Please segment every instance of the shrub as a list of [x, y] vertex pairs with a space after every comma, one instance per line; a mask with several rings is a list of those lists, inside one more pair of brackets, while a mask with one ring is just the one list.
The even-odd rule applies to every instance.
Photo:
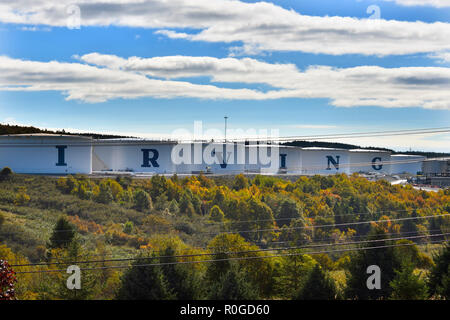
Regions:
[[123, 232], [127, 234], [131, 234], [133, 232], [134, 226], [132, 222], [131, 221], [127, 221], [124, 225], [123, 230]]
[[146, 191], [142, 190], [139, 190], [134, 193], [134, 204], [136, 209], [142, 212], [151, 210], [152, 208], [152, 201], [150, 196]]
[[4, 167], [0, 172], [0, 181], [5, 180], [12, 176], [13, 172], [9, 167]]
[[118, 200], [123, 191], [123, 189], [121, 185], [116, 181], [111, 179], [107, 179], [105, 183], [109, 186], [113, 196], [115, 200]]
[[66, 179], [65, 183], [66, 187], [66, 188], [65, 192], [68, 193], [76, 192], [77, 189], [79, 184], [76, 178], [75, 178], [71, 175], [69, 175]]
[[132, 202], [133, 198], [133, 193], [131, 189], [132, 188], [127, 188], [126, 190], [122, 190], [122, 191], [118, 196], [119, 201], [123, 203], [128, 203]]
[[218, 222], [222, 222], [224, 219], [224, 214], [222, 210], [216, 205], [212, 207], [210, 211], [210, 219], [213, 221]]
[[160, 194], [162, 195], [157, 196], [154, 203], [154, 208], [159, 211], [163, 211], [167, 208], [168, 208], [169, 203], [168, 201], [168, 197], [164, 194]]
[[98, 196], [97, 194], [96, 200], [97, 202], [107, 204], [111, 203], [114, 199], [112, 191], [110, 186], [106, 183], [102, 181], [100, 184], [99, 191]]
[[238, 190], [244, 189], [248, 188], [248, 181], [246, 177], [242, 174], [237, 174], [234, 180], [233, 189]]
[[175, 214], [179, 213], [179, 207], [177, 202], [174, 198], [172, 201], [170, 201], [168, 209], [170, 213]]
[[16, 195], [14, 202], [15, 205], [23, 205], [30, 201], [30, 197], [26, 192], [26, 188], [24, 187], [20, 187], [18, 188], [18, 192]]

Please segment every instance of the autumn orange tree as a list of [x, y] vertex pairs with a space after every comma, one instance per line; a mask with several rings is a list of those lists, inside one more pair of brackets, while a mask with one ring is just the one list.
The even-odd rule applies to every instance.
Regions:
[[0, 260], [0, 300], [15, 300], [15, 284], [17, 281], [15, 274], [10, 265], [6, 260]]

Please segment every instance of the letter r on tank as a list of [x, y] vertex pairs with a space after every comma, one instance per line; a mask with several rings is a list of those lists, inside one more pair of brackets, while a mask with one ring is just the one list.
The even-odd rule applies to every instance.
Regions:
[[[159, 152], [155, 149], [141, 149], [141, 150], [143, 153], [143, 163], [141, 167], [159, 167], [159, 165], [157, 161], [156, 161], [159, 157]], [[150, 152], [152, 153], [152, 157], [150, 157]]]

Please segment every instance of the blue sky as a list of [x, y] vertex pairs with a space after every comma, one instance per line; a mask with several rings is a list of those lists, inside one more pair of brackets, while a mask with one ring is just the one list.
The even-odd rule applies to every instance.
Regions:
[[[193, 13], [179, 9], [189, 2], [178, 0], [178, 6], [154, 12], [156, 0], [148, 0], [148, 20], [145, 10], [134, 11], [125, 9], [108, 13], [109, 8], [100, 8], [108, 14], [98, 16], [86, 6], [80, 5], [80, 29], [67, 28], [64, 18], [67, 7], [55, 2], [54, 14], [47, 14], [44, 8], [52, 7], [51, 2], [37, 1], [32, 10], [39, 13], [27, 20], [0, 13], [0, 70], [5, 79], [0, 78], [0, 122], [23, 124], [46, 128], [117, 133], [150, 137], [168, 135], [177, 128], [192, 130], [194, 120], [203, 121], [204, 128], [223, 128], [223, 115], [229, 116], [229, 128], [277, 128], [282, 136], [409, 129], [450, 126], [449, 76], [450, 44], [445, 36], [450, 33], [450, 4], [444, 7], [404, 5], [401, 1], [273, 1], [274, 7], [262, 6], [254, 7], [259, 1], [241, 1], [249, 4], [248, 22], [256, 27], [252, 31], [237, 15], [246, 16], [247, 7], [230, 9], [230, 16], [218, 18], [217, 25], [210, 16], [215, 14], [214, 7], [205, 2]], [[398, 150], [414, 149], [450, 151], [449, 135], [424, 136], [349, 140], [343, 142], [394, 148]], [[378, 5], [381, 24], [366, 29], [367, 7]], [[13, 5], [0, 5], [0, 9], [23, 13], [30, 9], [25, 0]], [[296, 31], [304, 27], [303, 17], [319, 17], [319, 24], [301, 34]], [[198, 20], [171, 18], [175, 9], [182, 17], [195, 14]], [[286, 29], [286, 37], [277, 37], [270, 33], [277, 28]], [[157, 80], [149, 90], [139, 77]], [[352, 17], [352, 21], [335, 21], [331, 17]], [[165, 58], [179, 55], [175, 64]], [[319, 66], [320, 74], [311, 71], [312, 66]], [[208, 57], [205, 62], [190, 57]], [[230, 25], [237, 28], [221, 32]], [[136, 89], [135, 81], [144, 87]], [[129, 57], [138, 57], [138, 64]], [[251, 68], [244, 60], [251, 59]], [[205, 63], [212, 63], [212, 67], [204, 67]], [[153, 25], [147, 21], [158, 19]], [[156, 61], [149, 58], [164, 58]]]

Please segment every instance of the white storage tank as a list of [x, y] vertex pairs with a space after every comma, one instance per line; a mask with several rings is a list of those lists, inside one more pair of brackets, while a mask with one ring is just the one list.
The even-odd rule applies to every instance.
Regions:
[[390, 152], [381, 150], [357, 149], [351, 149], [349, 154], [350, 156], [350, 165], [349, 172], [352, 173], [356, 172], [358, 173], [362, 173], [377, 172], [385, 174], [390, 174]]
[[0, 168], [5, 167], [10, 167], [15, 173], [46, 174], [73, 174], [77, 173], [88, 174], [92, 173], [92, 147], [91, 143], [92, 139], [88, 137], [67, 135], [47, 134], [20, 134], [16, 135], [6, 135], [0, 136]]
[[166, 142], [135, 139], [104, 139], [93, 141], [93, 171], [133, 172], [140, 173], [154, 173], [162, 174], [175, 172], [175, 168], [171, 161], [171, 153], [172, 147], [176, 144], [173, 142]]
[[412, 155], [396, 154], [391, 156], [390, 174], [402, 174], [407, 173], [415, 175], [419, 172], [422, 172], [422, 164], [426, 157], [417, 155]]
[[349, 166], [350, 162], [350, 158], [349, 151], [344, 149], [332, 148], [309, 147], [305, 148], [301, 148], [301, 164], [302, 168], [301, 173], [307, 175], [321, 174], [326, 175], [330, 174], [343, 173], [349, 174], [350, 172]]
[[191, 143], [181, 143], [174, 146], [172, 150], [172, 160], [176, 168], [176, 173], [193, 174], [203, 172], [203, 173], [226, 174], [238, 174], [244, 172], [245, 162], [245, 145], [238, 143], [197, 142]]
[[302, 165], [301, 156], [302, 156], [301, 149], [297, 147], [287, 146], [280, 146], [279, 153], [279, 157], [280, 161], [279, 165], [281, 172], [285, 172], [288, 174], [301, 174], [302, 169]]
[[276, 174], [280, 172], [281, 161], [280, 158], [280, 145], [260, 144], [255, 144], [251, 143], [245, 147], [245, 172], [247, 173]]

